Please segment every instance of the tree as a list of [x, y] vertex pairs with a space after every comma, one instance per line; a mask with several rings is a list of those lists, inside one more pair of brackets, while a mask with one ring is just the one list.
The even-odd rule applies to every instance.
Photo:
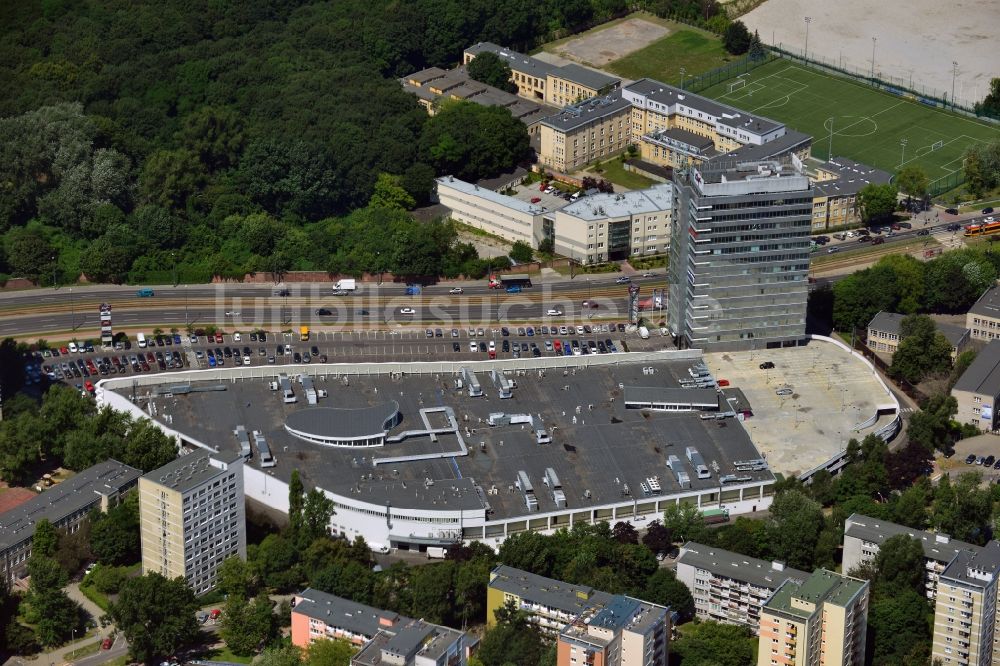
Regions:
[[287, 645], [285, 646], [265, 649], [260, 657], [253, 662], [258, 666], [301, 666], [302, 662], [302, 656], [300, 648], [294, 645]]
[[379, 173], [372, 196], [369, 202], [370, 206], [393, 208], [401, 210], [409, 210], [415, 207], [416, 201], [412, 195], [403, 187], [400, 177], [385, 173]]
[[140, 180], [142, 192], [147, 201], [157, 204], [169, 209], [184, 209], [189, 198], [205, 184], [204, 168], [198, 155], [190, 150], [181, 148], [174, 150], [162, 150], [150, 155], [144, 166]]
[[257, 581], [250, 565], [236, 554], [225, 559], [219, 568], [217, 589], [229, 596], [239, 596], [245, 599], [252, 597], [256, 590]]
[[728, 52], [734, 55], [740, 55], [746, 53], [751, 46], [752, 38], [746, 26], [742, 21], [736, 20], [729, 24], [726, 28], [723, 37], [723, 45]]
[[119, 504], [109, 509], [107, 513], [96, 512], [91, 518], [90, 539], [90, 548], [101, 563], [111, 565], [125, 565], [138, 561], [140, 553], [138, 498], [137, 493], [131, 493]]
[[529, 138], [525, 125], [513, 117], [508, 109], [501, 107], [486, 107], [469, 102], [452, 100], [443, 104], [437, 114], [428, 119], [421, 134], [420, 151], [423, 160], [433, 166], [439, 175], [449, 174], [468, 181], [494, 176], [529, 158], [531, 153]]
[[29, 608], [25, 614], [26, 620], [35, 625], [39, 642], [46, 647], [61, 644], [80, 625], [81, 615], [81, 608], [68, 597], [62, 589], [68, 582], [67, 573], [56, 560], [49, 556], [34, 552], [34, 545], [33, 552], [28, 564], [30, 582], [26, 600]]
[[753, 640], [748, 629], [742, 626], [723, 624], [710, 621], [696, 623], [686, 628], [679, 638], [671, 643], [671, 651], [679, 655], [684, 666], [694, 665], [699, 666], [750, 666], [753, 662]]
[[939, 394], [928, 399], [924, 404], [922, 409], [912, 414], [907, 429], [908, 441], [921, 446], [928, 452], [932, 452], [936, 450], [945, 451], [950, 448], [954, 440], [951, 427], [951, 419], [957, 412], [957, 401], [951, 395]]
[[791, 490], [776, 495], [771, 506], [768, 524], [772, 553], [777, 558], [796, 568], [807, 570], [811, 570], [815, 554], [816, 545], [824, 525], [824, 520], [821, 506], [798, 490]]
[[310, 666], [350, 666], [351, 658], [358, 651], [351, 643], [345, 640], [314, 640], [307, 649], [307, 661]]
[[614, 539], [620, 543], [627, 544], [638, 544], [638, 532], [629, 522], [623, 521], [619, 521], [614, 526], [612, 530], [612, 535]]
[[509, 253], [511, 260], [519, 264], [531, 262], [533, 258], [533, 251], [530, 245], [523, 241], [515, 241]]
[[757, 30], [755, 29], [754, 33], [751, 39], [748, 54], [752, 60], [758, 60], [763, 58], [766, 56], [766, 52], [760, 38]]
[[277, 627], [277, 619], [273, 612], [273, 603], [264, 595], [255, 598], [252, 603], [238, 594], [230, 594], [223, 610], [220, 626], [220, 634], [233, 653], [242, 656], [249, 656], [261, 647], [275, 635]]
[[199, 607], [193, 592], [182, 578], [170, 580], [157, 573], [150, 573], [127, 581], [122, 587], [117, 600], [109, 605], [108, 615], [121, 631], [129, 642], [129, 653], [133, 659], [149, 663], [157, 656], [169, 656], [196, 640], [199, 631], [195, 614]]
[[951, 367], [951, 344], [941, 333], [937, 332], [936, 324], [928, 316], [914, 314], [904, 318], [900, 325], [900, 343], [893, 355], [890, 370], [892, 376], [903, 379], [912, 384], [918, 383], [930, 375], [948, 372]]
[[472, 79], [510, 93], [517, 93], [517, 87], [512, 80], [512, 70], [506, 61], [502, 59], [495, 53], [485, 51], [478, 54], [467, 66], [468, 75]]
[[228, 108], [203, 107], [185, 117], [179, 137], [183, 146], [198, 156], [207, 171], [213, 172], [236, 163], [245, 144], [243, 122], [239, 114]]
[[334, 504], [321, 489], [315, 488], [307, 492], [303, 506], [303, 521], [301, 538], [308, 543], [320, 537], [328, 535], [330, 530], [330, 520], [334, 513]]
[[292, 471], [289, 486], [289, 525], [293, 534], [298, 533], [302, 526], [303, 516], [303, 508], [305, 496], [304, 486], [301, 479], [298, 469]]
[[26, 278], [37, 283], [46, 276], [51, 277], [54, 257], [57, 253], [51, 244], [37, 231], [32, 229], [16, 229], [5, 236], [6, 244], [5, 253], [7, 258], [8, 272], [15, 276]]
[[641, 598], [648, 601], [668, 606], [671, 610], [679, 613], [682, 618], [691, 618], [694, 614], [694, 601], [691, 593], [685, 584], [677, 580], [674, 571], [664, 568], [660, 568], [649, 577], [641, 594]]
[[988, 144], [975, 143], [967, 148], [963, 157], [963, 167], [969, 191], [974, 197], [979, 198], [987, 191], [996, 186], [1000, 180], [1000, 141], [995, 140]]
[[44, 557], [51, 557], [55, 554], [58, 543], [59, 536], [54, 527], [48, 519], [43, 518], [36, 523], [32, 543], [32, 554]]
[[893, 184], [880, 184], [870, 183], [859, 191], [857, 197], [858, 205], [865, 223], [869, 224], [881, 222], [891, 217], [897, 206], [897, 187]]
[[890, 595], [884, 594], [876, 596], [870, 605], [868, 623], [871, 658], [870, 663], [877, 664], [888, 664], [927, 663], [925, 659], [912, 662], [899, 658], [910, 653], [914, 646], [929, 643], [929, 635], [927, 618], [931, 610], [924, 595], [907, 588]]
[[876, 585], [880, 585], [891, 594], [897, 594], [904, 590], [909, 589], [921, 595], [924, 591], [925, 569], [925, 559], [921, 542], [904, 534], [890, 537], [881, 545], [875, 560], [875, 567], [877, 571]]
[[663, 525], [669, 532], [673, 541], [680, 543], [691, 540], [696, 540], [705, 531], [704, 520], [699, 508], [692, 504], [670, 504], [664, 513]]
[[929, 180], [927, 175], [923, 168], [918, 165], [909, 165], [900, 170], [896, 176], [896, 184], [899, 190], [907, 194], [909, 198], [922, 199], [928, 192]]
[[995, 77], [991, 78], [989, 91], [981, 102], [976, 103], [975, 108], [976, 114], [990, 116], [995, 118], [1000, 117], [1000, 78]]
[[523, 612], [517, 609], [513, 601], [509, 601], [506, 605], [496, 611], [497, 626], [487, 631], [480, 644], [478, 657], [485, 666], [504, 666], [508, 664], [537, 664], [544, 650], [540, 635], [527, 621]]
[[546, 255], [552, 255], [555, 253], [554, 240], [550, 237], [544, 237], [539, 243], [538, 250], [539, 254]]

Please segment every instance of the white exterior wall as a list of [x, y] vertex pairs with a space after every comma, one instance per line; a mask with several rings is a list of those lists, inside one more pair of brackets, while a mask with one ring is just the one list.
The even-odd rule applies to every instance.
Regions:
[[524, 202], [483, 189], [470, 193], [449, 185], [447, 179], [442, 178], [437, 180], [437, 194], [439, 202], [449, 209], [451, 218], [457, 221], [512, 241], [522, 241], [537, 249], [538, 244], [542, 237], [542, 223], [543, 213], [540, 207], [533, 213], [520, 210], [516, 207], [503, 205], [502, 199], [508, 199], [523, 206]]

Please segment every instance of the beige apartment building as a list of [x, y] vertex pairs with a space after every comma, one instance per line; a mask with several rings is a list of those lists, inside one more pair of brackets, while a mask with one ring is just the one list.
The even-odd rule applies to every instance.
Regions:
[[615, 91], [620, 85], [620, 79], [572, 63], [560, 66], [548, 63], [489, 42], [482, 42], [466, 49], [463, 55], [463, 65], [467, 65], [481, 52], [492, 52], [508, 63], [512, 73], [511, 81], [516, 85], [520, 97], [558, 107], [563, 107]]
[[204, 594], [215, 586], [218, 568], [226, 558], [235, 555], [246, 559], [245, 513], [243, 483], [243, 459], [240, 455], [228, 461], [214, 458], [207, 452], [199, 450], [181, 457], [139, 479], [140, 525], [143, 573], [157, 572], [169, 578], [183, 577], [196, 594]]
[[952, 388], [951, 395], [956, 399], [958, 408], [955, 418], [959, 422], [971, 424], [986, 432], [997, 430], [997, 402], [1000, 397], [1000, 340], [994, 339], [983, 348]]
[[676, 566], [676, 578], [686, 585], [692, 594], [697, 615], [700, 619], [747, 626], [754, 634], [758, 632], [762, 606], [782, 584], [789, 580], [801, 583], [809, 577], [809, 573], [785, 566], [783, 562], [762, 560], [694, 542], [687, 542], [681, 547]]
[[31, 556], [33, 537], [37, 523], [46, 519], [58, 530], [69, 533], [76, 532], [94, 510], [106, 511], [120, 502], [124, 494], [135, 487], [142, 471], [114, 460], [107, 460], [84, 470], [66, 480], [47, 489], [36, 496], [0, 515], [0, 586], [13, 586], [28, 575], [28, 562]]
[[[890, 356], [895, 353], [901, 341], [901, 324], [906, 315], [881, 311], [872, 319], [867, 328], [867, 345], [872, 351]], [[970, 341], [970, 333], [968, 329], [941, 322], [935, 322], [937, 331], [945, 337], [951, 346], [951, 357], [953, 362], [961, 352], [967, 348]]]
[[790, 579], [781, 585], [762, 607], [759, 635], [758, 666], [860, 666], [864, 665], [869, 589], [869, 582], [843, 576], [820, 568], [802, 583]]
[[861, 211], [857, 199], [858, 192], [869, 184], [887, 184], [892, 180], [892, 174], [843, 157], [835, 157], [818, 167], [813, 178], [814, 188], [812, 228], [814, 233], [851, 226], [860, 226], [862, 222]]
[[616, 91], [605, 97], [599, 97], [565, 108], [560, 113], [540, 121], [540, 148], [538, 152], [539, 163], [565, 173], [576, 171], [595, 161], [605, 160], [624, 151], [633, 139], [629, 120], [630, 104]]
[[984, 292], [969, 310], [966, 316], [966, 326], [970, 331], [971, 338], [975, 340], [982, 340], [986, 341], [1000, 338], [1000, 287], [994, 286]]
[[995, 641], [997, 616], [997, 577], [1000, 573], [1000, 543], [992, 541], [979, 551], [960, 551], [943, 573], [939, 580], [935, 606], [932, 659], [944, 666], [986, 666], [1000, 662], [1000, 648]]
[[662, 254], [669, 250], [671, 213], [673, 197], [672, 187], [669, 183], [656, 185], [648, 189], [614, 194], [596, 194], [584, 197], [559, 209], [554, 212], [554, 246], [556, 252], [587, 264], [626, 259], [630, 256]]

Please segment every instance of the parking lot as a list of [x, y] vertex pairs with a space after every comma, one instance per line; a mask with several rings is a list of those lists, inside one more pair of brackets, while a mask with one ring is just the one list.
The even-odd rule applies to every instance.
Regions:
[[[980, 472], [984, 479], [990, 482], [1000, 482], [1000, 469], [996, 468], [996, 460], [1000, 459], [1000, 436], [991, 434], [985, 434], [961, 440], [955, 443], [954, 455], [948, 458], [938, 456], [936, 463], [940, 470], [950, 474], [954, 479], [966, 472]], [[979, 465], [977, 460], [991, 456], [995, 459], [990, 466]], [[969, 456], [973, 456], [976, 460], [971, 463], [966, 462]]]
[[439, 328], [403, 328], [390, 330], [310, 332], [308, 341], [301, 341], [297, 332], [262, 332], [206, 335], [168, 334], [147, 337], [147, 347], [140, 348], [136, 339], [131, 339], [119, 349], [109, 350], [84, 346], [73, 352], [68, 346], [34, 353], [28, 365], [28, 384], [41, 382], [43, 378], [53, 381], [65, 381], [84, 391], [93, 392], [93, 383], [104, 376], [243, 365], [250, 366], [337, 362], [359, 359], [370, 361], [422, 361], [431, 356], [465, 360], [615, 353], [625, 350], [622, 340], [627, 336], [638, 339], [635, 333], [626, 333], [624, 324], [595, 323], [583, 325]]
[[[882, 387], [871, 370], [858, 358], [832, 343], [813, 341], [806, 346], [790, 348], [707, 354], [704, 360], [718, 380], [724, 379], [742, 390], [750, 402], [753, 415], [745, 424], [753, 439], [774, 470], [787, 474], [803, 473], [825, 463], [844, 449], [851, 438], [861, 439], [867, 434], [883, 426], [890, 417], [884, 415], [872, 426], [862, 429], [856, 427], [873, 415], [877, 407], [892, 404], [893, 400]], [[762, 369], [760, 364], [773, 363], [774, 368]]]
[[[547, 193], [540, 188], [541, 183], [531, 183], [518, 186], [512, 196], [523, 201], [543, 207], [547, 211], [555, 210], [567, 205], [570, 201], [566, 199], [563, 192], [556, 190], [552, 193]], [[537, 198], [539, 201], [532, 201]]]

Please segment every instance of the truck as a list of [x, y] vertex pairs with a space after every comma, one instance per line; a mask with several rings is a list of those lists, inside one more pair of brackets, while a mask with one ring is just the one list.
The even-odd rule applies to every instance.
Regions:
[[726, 509], [704, 509], [701, 513], [705, 525], [725, 523], [729, 521], [729, 511]]
[[353, 292], [357, 290], [356, 278], [351, 278], [349, 279], [342, 279], [337, 281], [333, 286], [333, 291], [338, 292]]
[[445, 559], [447, 553], [447, 549], [443, 547], [439, 547], [427, 546], [427, 555], [428, 559]]
[[490, 274], [488, 288], [495, 289], [508, 288], [512, 286], [516, 286], [522, 288], [528, 288], [532, 286], [531, 280], [529, 274]]
[[310, 338], [310, 332], [308, 326], [300, 326], [300, 341], [308, 341]]

